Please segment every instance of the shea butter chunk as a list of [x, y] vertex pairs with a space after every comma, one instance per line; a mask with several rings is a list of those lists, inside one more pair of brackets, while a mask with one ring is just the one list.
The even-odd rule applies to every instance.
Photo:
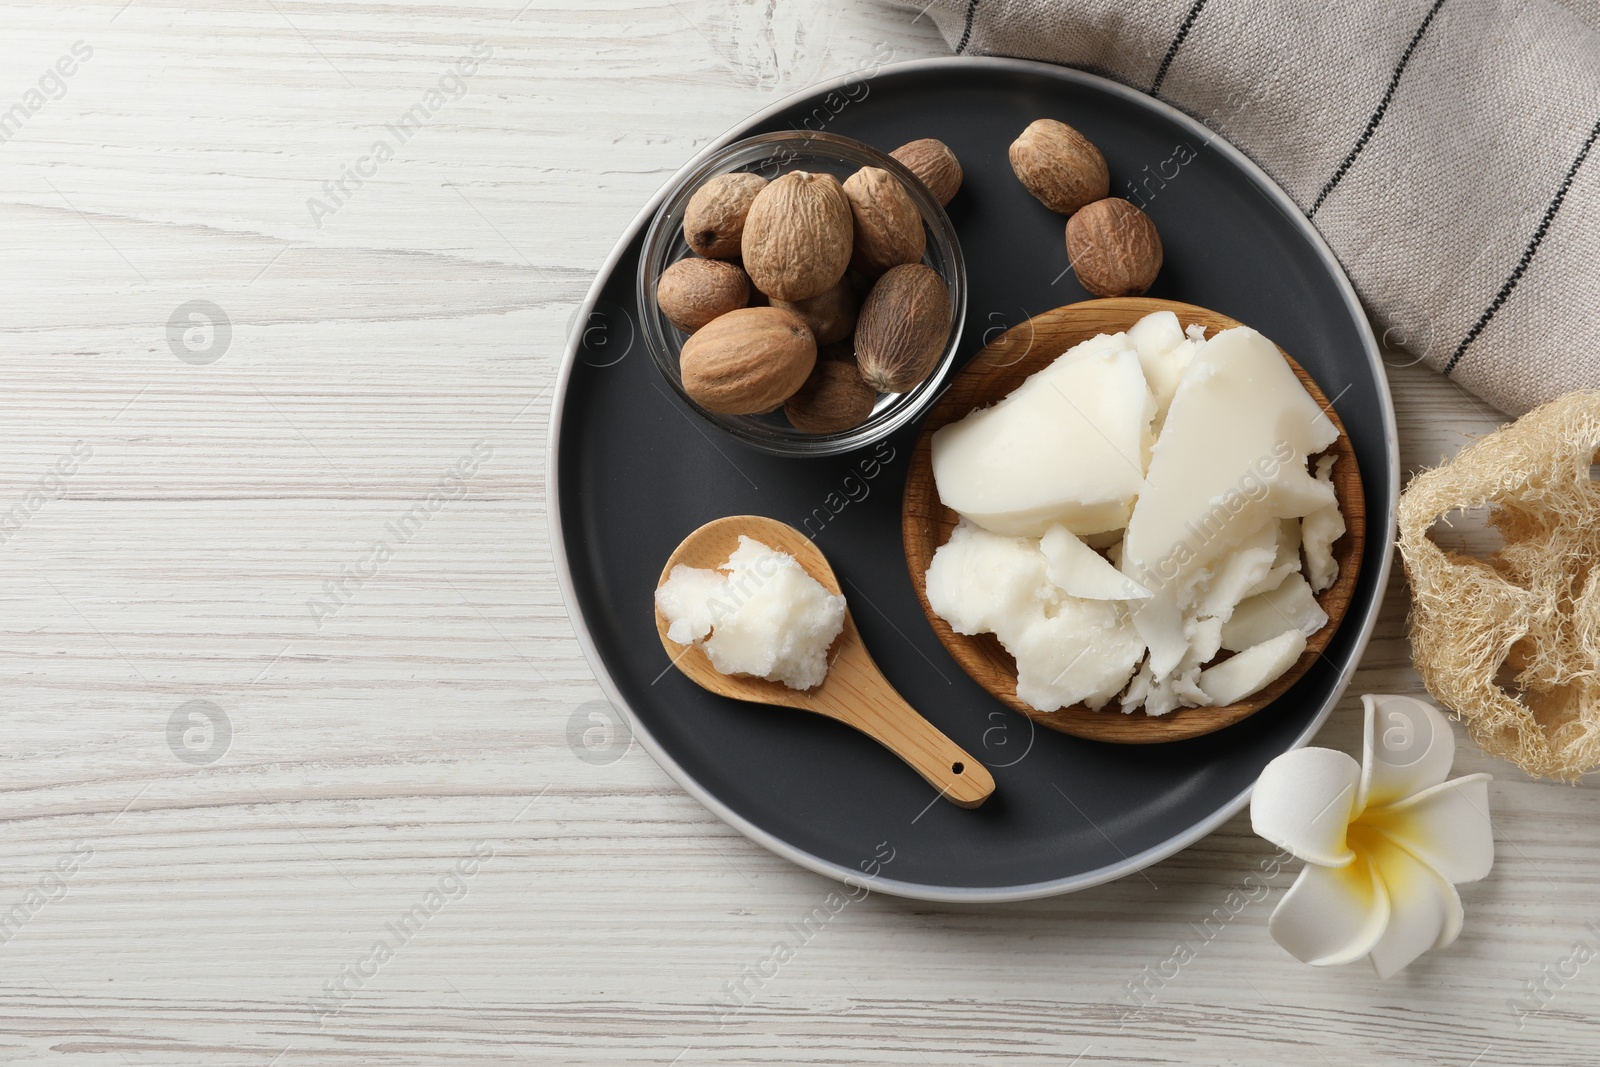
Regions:
[[1219, 706], [1231, 704], [1260, 691], [1287, 671], [1305, 650], [1307, 637], [1298, 629], [1291, 629], [1268, 641], [1252, 647], [1200, 673], [1199, 686], [1211, 703]]
[[1301, 572], [1301, 526], [1300, 519], [1279, 519], [1277, 539], [1277, 553], [1273, 564], [1264, 578], [1248, 591], [1248, 595], [1258, 595], [1276, 589], [1289, 575]]
[[[1314, 592], [1321, 592], [1331, 586], [1338, 576], [1338, 565], [1332, 554], [1331, 545], [1347, 531], [1345, 521], [1336, 503], [1331, 503], [1305, 516], [1301, 524], [1307, 571]], [[1337, 456], [1327, 454], [1318, 460], [1316, 474], [1318, 480], [1331, 485], [1331, 471]]]
[[802, 690], [821, 684], [828, 672], [827, 650], [843, 629], [846, 610], [845, 598], [830, 593], [804, 570], [795, 558], [742, 535], [738, 547], [718, 570], [677, 566], [655, 593], [656, 605], [669, 624], [668, 637], [681, 644], [694, 644], [702, 649], [714, 668], [723, 674], [756, 676]]
[[1234, 551], [1269, 520], [1304, 515], [1335, 502], [1331, 485], [1310, 475], [1306, 458], [1330, 446], [1338, 431], [1306, 391], [1274, 345], [1255, 330], [1240, 326], [1211, 337], [1186, 369], [1153, 452], [1144, 490], [1129, 520], [1123, 551], [1123, 570], [1156, 594], [1135, 608], [1135, 622], [1150, 647], [1154, 681], [1159, 682], [1179, 666], [1187, 642], [1181, 638], [1182, 605], [1178, 602], [1189, 574]]
[[1110, 562], [1062, 526], [1051, 526], [1040, 540], [1039, 548], [1045, 559], [1047, 576], [1052, 584], [1069, 596], [1095, 600], [1123, 600], [1149, 598], [1149, 591], [1123, 574]]
[[958, 513], [993, 533], [1039, 537], [1054, 523], [1081, 537], [1123, 528], [1141, 489], [1155, 406], [1136, 352], [1130, 348], [1113, 349], [1102, 346], [1085, 354], [1069, 351], [996, 404], [936, 431], [931, 442], [932, 468], [940, 499]]
[[1221, 631], [1222, 647], [1236, 652], [1267, 641], [1292, 628], [1309, 637], [1326, 625], [1328, 617], [1315, 598], [1312, 589], [1303, 576], [1293, 573], [1272, 591], [1255, 595], [1241, 602]]
[[925, 587], [930, 606], [960, 634], [1019, 632], [1022, 625], [1042, 610], [1042, 588], [1046, 583], [1046, 561], [1034, 540], [993, 534], [962, 520], [954, 530], [949, 541], [936, 551], [926, 575]]
[[1143, 644], [1127, 616], [1112, 603], [1071, 598], [1060, 604], [1052, 616], [1041, 613], [1015, 634], [1001, 640], [1018, 665], [1017, 696], [1039, 711], [1051, 711], [1080, 703], [1097, 710], [1124, 689], [1144, 652]]
[[1128, 343], [1136, 350], [1156, 407], [1153, 429], [1158, 432], [1165, 419], [1180, 380], [1193, 356], [1204, 341], [1186, 338], [1176, 315], [1169, 310], [1146, 315], [1127, 332]]
[[994, 633], [1018, 664], [1018, 697], [1039, 711], [1051, 711], [1081, 702], [1098, 708], [1124, 688], [1143, 654], [1144, 645], [1122, 605], [1112, 598], [1086, 598], [1068, 594], [1057, 579], [1075, 586], [1125, 594], [1130, 584], [1094, 551], [1056, 526], [1046, 537], [1066, 560], [1067, 573], [1049, 577], [1053, 564], [1037, 539], [993, 534], [963, 520], [936, 552], [927, 573], [925, 586], [930, 606], [960, 634]]

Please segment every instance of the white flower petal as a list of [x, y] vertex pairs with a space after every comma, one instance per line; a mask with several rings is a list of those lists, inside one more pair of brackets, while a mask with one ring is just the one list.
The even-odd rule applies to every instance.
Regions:
[[1355, 811], [1392, 804], [1412, 794], [1444, 782], [1449, 772], [1455, 753], [1455, 737], [1445, 716], [1430, 704], [1408, 696], [1364, 695], [1365, 721], [1361, 790]]
[[1488, 875], [1494, 859], [1494, 845], [1487, 798], [1488, 774], [1474, 774], [1442, 783], [1385, 808], [1368, 810], [1362, 817], [1362, 822], [1388, 837], [1452, 883], [1473, 882]]
[[1365, 856], [1358, 856], [1347, 866], [1335, 869], [1308, 864], [1279, 903], [1267, 925], [1273, 938], [1300, 961], [1319, 966], [1347, 963], [1367, 955], [1380, 940], [1390, 919], [1390, 904], [1385, 888]]
[[1459, 896], [1452, 885], [1407, 851], [1378, 834], [1369, 834], [1363, 850], [1373, 863], [1388, 895], [1390, 908], [1388, 925], [1369, 955], [1380, 980], [1387, 979], [1430, 949], [1443, 947], [1452, 942], [1461, 930], [1464, 914]]
[[1459, 936], [1463, 929], [1465, 916], [1464, 907], [1455, 886], [1441, 877], [1438, 882], [1449, 889], [1449, 895], [1446, 902], [1445, 922], [1432, 948], [1434, 950], [1442, 949], [1453, 943]]
[[1305, 861], [1327, 867], [1343, 867], [1355, 859], [1345, 840], [1359, 786], [1360, 768], [1350, 756], [1332, 749], [1305, 748], [1287, 752], [1268, 763], [1254, 787], [1251, 804], [1253, 832]]

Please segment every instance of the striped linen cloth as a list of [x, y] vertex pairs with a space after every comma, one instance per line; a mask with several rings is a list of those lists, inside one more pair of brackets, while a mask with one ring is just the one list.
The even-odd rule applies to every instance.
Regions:
[[1210, 126], [1262, 166], [1302, 208], [1337, 254], [1373, 318], [1394, 363], [1423, 362], [1512, 415], [1574, 389], [1600, 385], [1600, 0], [1354, 0], [1314, 4], [1301, 0], [932, 0], [893, 0], [897, 5], [925, 10], [958, 54], [986, 54], [1051, 61], [1109, 77], [1172, 104]]

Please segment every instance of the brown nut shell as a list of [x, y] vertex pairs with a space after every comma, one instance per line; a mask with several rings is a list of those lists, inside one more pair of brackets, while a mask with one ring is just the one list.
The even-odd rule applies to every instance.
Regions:
[[853, 222], [848, 198], [833, 175], [791, 170], [758, 191], [746, 216], [741, 246], [744, 266], [754, 286], [773, 299], [796, 301], [823, 294], [840, 280], [850, 263], [853, 240]]
[[937, 272], [921, 263], [892, 267], [875, 285], [861, 308], [855, 336], [856, 355], [862, 378], [879, 392], [901, 393], [924, 381], [933, 371], [944, 351], [951, 327], [951, 312], [947, 285]]
[[835, 343], [819, 347], [818, 360], [836, 360], [848, 362], [853, 366], [857, 363], [853, 339], [847, 339]]
[[1109, 190], [1109, 172], [1103, 155], [1088, 139], [1071, 126], [1053, 119], [1040, 119], [1030, 124], [1010, 147], [1009, 156], [1015, 174], [1028, 191], [1053, 211], [1070, 215], [1089, 203], [1107, 197]]
[[736, 264], [725, 261], [690, 257], [678, 260], [663, 272], [657, 283], [657, 302], [662, 312], [675, 327], [692, 334], [714, 319], [730, 311], [746, 306], [750, 296], [749, 281], [743, 270]]
[[681, 383], [690, 397], [707, 410], [722, 414], [754, 414], [774, 410], [798, 390], [815, 366], [817, 349], [813, 335], [798, 316], [775, 307], [737, 309], [718, 317], [688, 338], [680, 352]]
[[1069, 259], [1081, 285], [1097, 297], [1132, 296], [1144, 294], [1156, 279], [1163, 262], [1162, 244], [1154, 222], [1130, 201], [1108, 197], [1085, 206], [1067, 220], [1065, 231]]
[[876, 404], [878, 394], [861, 377], [854, 363], [835, 359], [819, 359], [811, 374], [800, 388], [785, 404], [784, 411], [791, 424], [796, 428], [808, 433], [836, 433], [858, 426], [870, 417]]
[[869, 275], [879, 275], [893, 266], [921, 261], [925, 247], [925, 235], [921, 214], [899, 180], [881, 168], [863, 167], [845, 181], [842, 188], [848, 198], [853, 220], [853, 246], [851, 266]]
[[877, 279], [877, 276], [870, 276], [857, 269], [852, 268], [846, 272], [843, 280], [857, 298], [858, 304], [863, 301]]
[[683, 228], [686, 243], [697, 254], [708, 258], [733, 259], [741, 254], [742, 237], [748, 210], [755, 197], [768, 182], [757, 174], [736, 172], [714, 176], [702, 185], [691, 197], [685, 209]]
[[904, 145], [889, 154], [918, 177], [941, 206], [947, 206], [959, 190], [963, 179], [963, 172], [958, 159], [951, 149], [940, 140], [932, 138], [923, 138]]
[[825, 346], [848, 338], [854, 329], [857, 319], [859, 304], [854, 292], [846, 280], [841, 281], [821, 295], [794, 302], [773, 301], [771, 305], [793, 312], [803, 320], [811, 330], [819, 346]]

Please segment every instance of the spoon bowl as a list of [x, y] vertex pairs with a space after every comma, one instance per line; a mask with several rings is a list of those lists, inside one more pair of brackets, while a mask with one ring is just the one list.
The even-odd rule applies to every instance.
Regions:
[[[699, 647], [679, 644], [667, 636], [668, 622], [657, 608], [656, 625], [664, 647], [675, 666], [699, 686], [718, 695], [752, 703], [790, 707], [831, 717], [872, 737], [911, 766], [951, 802], [967, 808], [978, 807], [995, 789], [989, 770], [925, 719], [895, 691], [869, 654], [847, 606], [843, 629], [829, 650], [829, 671], [822, 684], [803, 692], [763, 678], [719, 673]], [[667, 561], [657, 585], [664, 583], [677, 565], [715, 570], [726, 562], [742, 534], [795, 558], [808, 574], [832, 594], [843, 596], [837, 579], [821, 550], [798, 530], [777, 520], [759, 516], [731, 516], [708, 523], [687, 536]]]

